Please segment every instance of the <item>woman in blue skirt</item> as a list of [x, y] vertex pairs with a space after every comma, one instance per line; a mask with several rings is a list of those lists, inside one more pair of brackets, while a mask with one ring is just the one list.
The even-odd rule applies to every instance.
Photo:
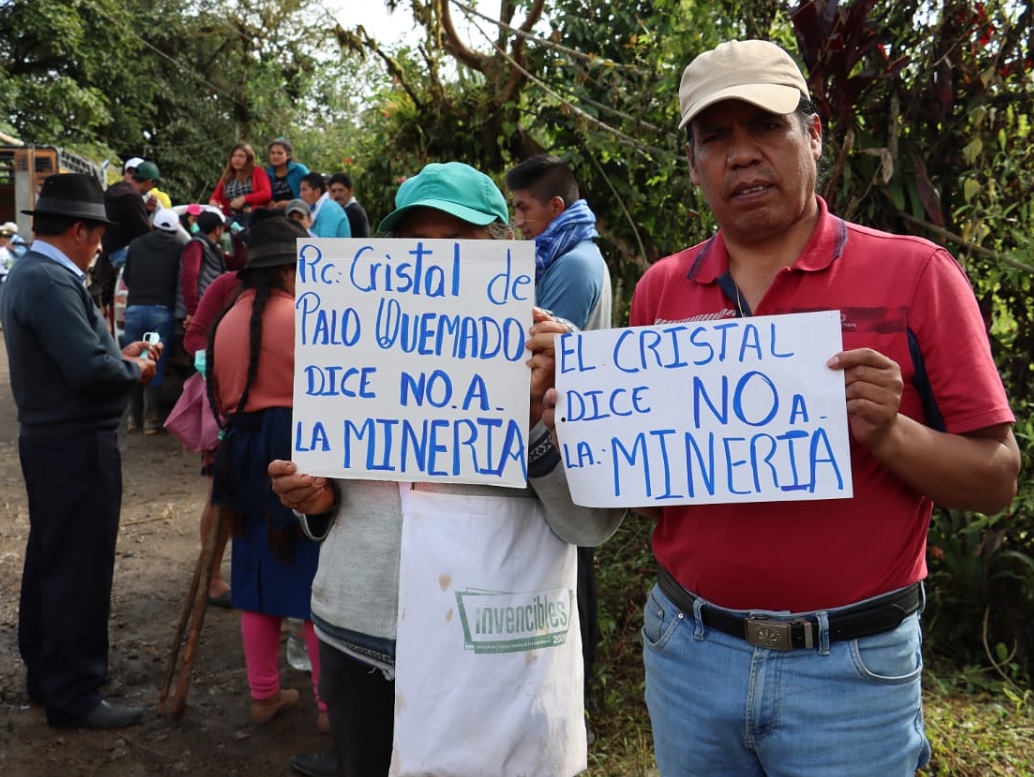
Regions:
[[[314, 692], [319, 675], [318, 643], [312, 628], [310, 612], [311, 585], [318, 561], [318, 545], [303, 536], [293, 515], [272, 492], [266, 468], [271, 459], [290, 458], [294, 355], [294, 290], [297, 238], [308, 236], [303, 227], [281, 215], [262, 219], [257, 212], [248, 237], [248, 262], [238, 276], [241, 286], [238, 298], [214, 324], [207, 357], [209, 399], [225, 430], [215, 461], [212, 502], [222, 508], [232, 527], [231, 589], [233, 606], [241, 610], [241, 631], [252, 701], [251, 716], [256, 723], [266, 723], [299, 701], [298, 690], [281, 688], [279, 670], [281, 620], [286, 617], [304, 619]], [[325, 706], [317, 696], [319, 729], [327, 729]]]

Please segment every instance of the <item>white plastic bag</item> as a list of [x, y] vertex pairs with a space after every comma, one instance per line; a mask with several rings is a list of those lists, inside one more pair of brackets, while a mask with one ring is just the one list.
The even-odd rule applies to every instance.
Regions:
[[460, 496], [402, 486], [403, 521], [396, 670], [394, 749], [390, 774], [394, 777], [571, 777], [586, 769], [586, 735], [583, 704], [583, 671], [576, 594], [576, 549], [550, 532], [536, 499], [507, 496]]

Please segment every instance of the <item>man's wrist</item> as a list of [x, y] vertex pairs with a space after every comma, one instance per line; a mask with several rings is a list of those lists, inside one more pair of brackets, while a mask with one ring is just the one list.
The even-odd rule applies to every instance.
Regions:
[[536, 425], [535, 429], [544, 432], [530, 442], [528, 449], [528, 477], [543, 477], [553, 471], [561, 462], [560, 454], [552, 444], [550, 431], [546, 430], [544, 425]]

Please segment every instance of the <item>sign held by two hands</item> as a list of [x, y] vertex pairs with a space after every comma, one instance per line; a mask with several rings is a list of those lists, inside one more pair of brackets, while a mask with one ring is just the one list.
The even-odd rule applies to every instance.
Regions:
[[300, 239], [296, 285], [294, 421], [293, 458], [302, 472], [331, 477], [410, 481], [440, 481], [524, 487], [527, 477], [527, 431], [530, 407], [526, 343], [534, 299], [534, 244], [522, 241], [383, 239]]

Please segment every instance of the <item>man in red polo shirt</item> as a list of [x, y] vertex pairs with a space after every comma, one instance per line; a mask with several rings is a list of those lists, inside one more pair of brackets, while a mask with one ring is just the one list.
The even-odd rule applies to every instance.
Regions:
[[631, 325], [832, 310], [841, 310], [844, 352], [830, 355], [828, 366], [844, 373], [850, 431], [853, 499], [673, 506], [643, 511], [657, 518], [652, 544], [661, 571], [644, 610], [646, 692], [661, 777], [910, 777], [930, 759], [922, 721], [920, 625], [927, 531], [933, 504], [994, 514], [1008, 505], [1015, 494], [1019, 465], [1011, 413], [968, 279], [947, 251], [923, 239], [881, 233], [836, 218], [816, 192], [817, 162], [822, 152], [822, 127], [800, 70], [787, 53], [768, 41], [727, 42], [697, 57], [684, 71], [679, 96], [692, 180], [703, 192], [720, 228], [715, 237], [652, 265], [636, 287], [630, 310]]

